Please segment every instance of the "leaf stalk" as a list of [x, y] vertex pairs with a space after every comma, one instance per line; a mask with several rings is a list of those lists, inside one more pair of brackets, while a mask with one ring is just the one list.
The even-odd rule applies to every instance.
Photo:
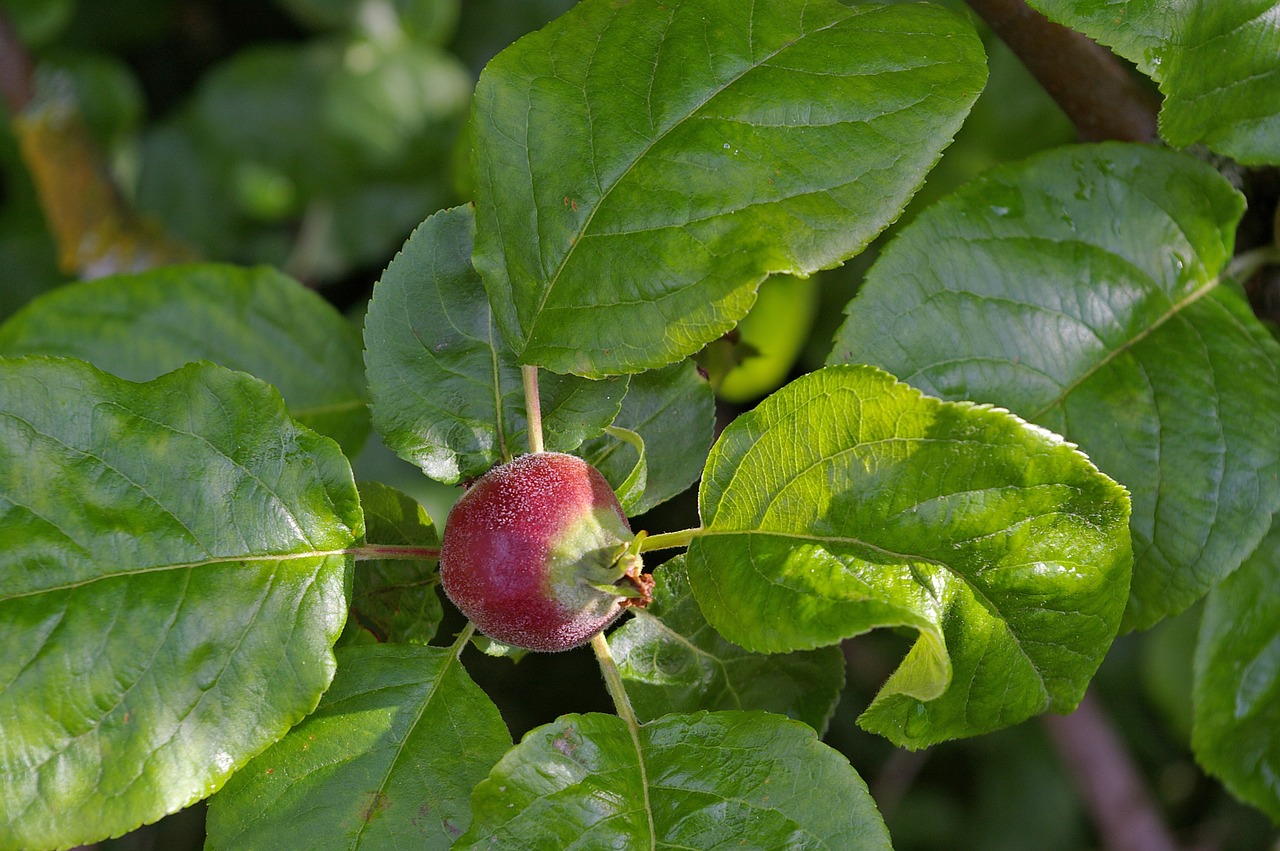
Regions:
[[647, 535], [640, 543], [639, 551], [643, 552], [680, 547], [687, 547], [693, 539], [700, 536], [706, 532], [704, 528], [698, 527], [674, 532], [663, 533], [652, 535]]

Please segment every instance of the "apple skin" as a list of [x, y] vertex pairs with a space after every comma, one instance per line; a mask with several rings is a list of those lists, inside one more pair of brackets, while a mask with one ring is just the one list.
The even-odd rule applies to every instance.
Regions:
[[576, 456], [552, 452], [541, 452], [519, 457], [486, 473], [457, 501], [446, 521], [440, 559], [442, 586], [450, 599], [484, 634], [502, 643], [542, 652], [563, 651], [582, 644], [613, 622], [627, 605], [644, 605], [653, 581], [642, 573], [639, 555], [626, 551], [634, 536], [612, 489], [599, 472]]

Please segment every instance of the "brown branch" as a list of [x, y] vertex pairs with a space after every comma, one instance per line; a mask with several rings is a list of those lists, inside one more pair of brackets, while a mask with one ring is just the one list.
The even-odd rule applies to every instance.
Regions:
[[1075, 712], [1067, 716], [1047, 715], [1042, 719], [1060, 756], [1072, 775], [1089, 811], [1105, 848], [1115, 851], [1176, 851], [1177, 848], [1125, 747], [1098, 703], [1087, 693]]
[[0, 12], [0, 93], [3, 97], [11, 116], [15, 116], [24, 111], [31, 99], [33, 87], [32, 83], [33, 65], [29, 56], [7, 16]]
[[1011, 49], [1074, 124], [1082, 141], [1112, 140], [1149, 142], [1156, 140], [1158, 100], [1150, 90], [1144, 87], [1114, 54], [1083, 35], [1052, 22], [1020, 0], [965, 0], [968, 4]]

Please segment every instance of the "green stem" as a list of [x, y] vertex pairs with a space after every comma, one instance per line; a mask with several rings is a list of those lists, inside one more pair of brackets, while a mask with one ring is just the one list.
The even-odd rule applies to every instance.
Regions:
[[1243, 252], [1232, 259], [1226, 270], [1226, 275], [1242, 284], [1254, 275], [1262, 267], [1270, 265], [1280, 265], [1280, 245], [1268, 244]]
[[638, 730], [639, 724], [625, 690], [619, 670], [610, 650], [603, 632], [597, 634], [591, 639], [591, 644], [601, 668], [607, 688], [613, 700], [618, 714], [633, 731], [633, 737]]
[[705, 529], [700, 527], [675, 532], [663, 533], [648, 536], [641, 542], [640, 551], [645, 552], [663, 549], [681, 547], [687, 547], [693, 539], [706, 533]]
[[459, 634], [451, 648], [454, 658], [459, 658], [462, 652], [475, 633], [475, 625], [469, 621]]
[[367, 544], [362, 546], [349, 548], [344, 552], [354, 555], [357, 561], [382, 559], [407, 560], [438, 559], [440, 554], [440, 548], [408, 545], [389, 545]]
[[528, 425], [528, 438], [531, 452], [536, 453], [544, 451], [537, 373], [537, 366], [526, 365], [521, 367], [526, 405], [526, 417]]
[[604, 632], [599, 632], [592, 638], [591, 643], [618, 714], [626, 724], [636, 751], [644, 798], [644, 809], [647, 817], [651, 840], [656, 840], [656, 833], [650, 800], [646, 767], [640, 737], [640, 726], [625, 690], [619, 670], [610, 650]]

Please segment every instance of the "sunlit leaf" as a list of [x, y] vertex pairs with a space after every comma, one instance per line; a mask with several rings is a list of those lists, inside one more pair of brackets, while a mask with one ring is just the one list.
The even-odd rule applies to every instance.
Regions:
[[907, 627], [920, 633], [915, 645], [859, 721], [864, 726], [910, 748], [996, 729], [1048, 709], [1073, 709], [1115, 635], [1125, 603], [1130, 564], [1127, 495], [1061, 438], [995, 408], [933, 399], [871, 367], [831, 367], [795, 380], [727, 427], [713, 449], [699, 490], [703, 531], [689, 546], [686, 563], [693, 590], [708, 621], [727, 639], [754, 651], [775, 652], [824, 646], [880, 626]]
[[485, 848], [537, 851], [555, 848], [732, 848], [746, 843], [755, 848], [889, 849], [889, 837], [864, 784], [842, 755], [818, 741], [811, 728], [781, 717], [758, 712], [721, 712], [666, 716], [641, 727], [637, 744], [620, 718], [609, 715], [570, 715], [530, 732], [474, 791], [472, 828], [454, 847], [458, 849]]
[[726, 332], [747, 312], [763, 277], [779, 271], [803, 275], [838, 264], [856, 253], [897, 216], [955, 132], [986, 80], [981, 45], [967, 20], [930, 4], [846, 6], [831, 0], [743, 3], [736, 0], [674, 0], [662, 4], [586, 0], [542, 30], [517, 42], [489, 63], [478, 84], [473, 109], [478, 228], [475, 257], [501, 329], [520, 361], [590, 376], [637, 372], [676, 361]]
[[34, 358], [0, 359], [0, 559], [0, 846], [47, 848], [85, 844], [122, 833], [210, 795], [238, 768], [312, 710], [334, 674], [331, 647], [345, 623], [352, 557], [345, 552], [364, 532], [352, 471], [334, 443], [290, 421], [276, 391], [251, 377], [207, 364], [192, 365], [144, 384], [128, 383], [72, 359]]
[[1236, 290], [1222, 282], [1243, 200], [1213, 169], [1183, 155], [1141, 146], [1111, 144], [1061, 149], [989, 173], [924, 212], [877, 261], [837, 337], [831, 361], [876, 364], [932, 395], [1000, 404], [1077, 442], [1100, 468], [1130, 489], [1133, 499], [1131, 526], [1136, 560], [1126, 627], [1143, 628], [1184, 609], [1240, 564], [1262, 538], [1280, 501], [1280, 349]]

